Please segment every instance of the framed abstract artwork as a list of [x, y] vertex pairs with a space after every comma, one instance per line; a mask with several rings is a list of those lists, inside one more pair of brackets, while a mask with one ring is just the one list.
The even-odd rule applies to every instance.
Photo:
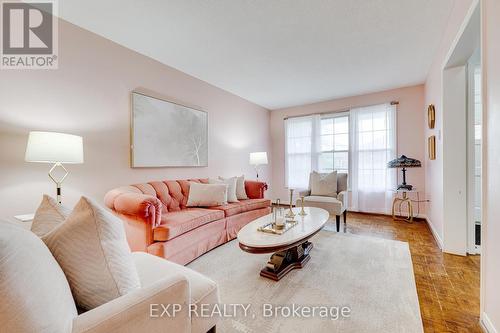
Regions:
[[149, 167], [206, 167], [208, 163], [208, 113], [204, 111], [169, 101], [153, 97], [137, 92], [132, 92], [131, 139], [131, 164], [132, 168]]

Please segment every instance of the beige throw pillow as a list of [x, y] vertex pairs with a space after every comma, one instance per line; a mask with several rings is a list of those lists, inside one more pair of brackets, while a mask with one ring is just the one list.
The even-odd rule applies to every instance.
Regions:
[[54, 199], [44, 193], [42, 201], [39, 206], [35, 213], [31, 228], [31, 231], [40, 237], [44, 236], [51, 231], [56, 227], [65, 221], [65, 219], [71, 214], [71, 210], [65, 207], [60, 204]]
[[237, 182], [237, 177], [233, 177], [225, 179], [221, 179], [219, 176], [219, 179], [209, 179], [209, 183], [212, 184], [224, 184], [228, 185], [227, 196], [227, 202], [239, 202], [237, 196], [236, 192]]
[[227, 198], [228, 184], [204, 184], [192, 182], [190, 185], [187, 207], [209, 207], [222, 205], [227, 204]]
[[71, 214], [65, 222], [42, 239], [47, 245], [66, 275], [76, 302], [82, 308], [88, 310], [92, 309], [130, 292], [140, 287], [140, 281], [127, 243], [123, 226], [121, 220], [86, 197], [82, 197]]
[[310, 175], [310, 188], [312, 196], [320, 196], [337, 197], [337, 170], [330, 173], [320, 173], [313, 171]]
[[8, 223], [0, 222], [0, 294], [2, 298], [0, 305], [0, 312], [1, 332], [71, 332], [72, 324], [77, 312], [67, 279], [62, 270], [46, 246], [37, 236], [21, 227]]
[[[236, 195], [238, 200], [247, 200], [248, 198], [245, 188], [245, 180], [244, 175], [240, 176], [235, 178], [237, 178], [236, 187]], [[223, 180], [227, 180], [225, 179], [227, 178], [219, 177], [219, 179]]]

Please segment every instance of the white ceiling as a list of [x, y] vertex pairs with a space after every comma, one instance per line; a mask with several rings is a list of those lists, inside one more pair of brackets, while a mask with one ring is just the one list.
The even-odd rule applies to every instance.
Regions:
[[59, 0], [59, 11], [62, 18], [175, 68], [269, 109], [298, 105], [422, 83], [425, 79], [440, 41], [455, 0], [151, 0], [145, 1], [123, 0]]

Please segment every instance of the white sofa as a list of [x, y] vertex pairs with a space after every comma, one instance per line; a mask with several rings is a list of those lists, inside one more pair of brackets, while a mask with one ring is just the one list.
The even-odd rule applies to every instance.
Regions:
[[[79, 314], [72, 296], [68, 282], [62, 270], [44, 243], [32, 233], [16, 225], [6, 222], [0, 222], [0, 293], [2, 297], [0, 304], [0, 321], [2, 325], [1, 331], [10, 332], [46, 332], [50, 333], [89, 332], [95, 333], [130, 332], [201, 332], [214, 331], [219, 318], [202, 318], [198, 316], [190, 316], [189, 309], [190, 304], [219, 304], [218, 289], [216, 283], [200, 274], [185, 267], [145, 253], [132, 253], [141, 282], [141, 288], [84, 313]], [[174, 316], [161, 316], [163, 309], [160, 304], [180, 304], [181, 310]]]
[[[348, 175], [345, 173], [337, 173], [337, 189], [334, 196], [321, 196], [311, 195], [311, 185], [307, 190], [299, 191], [299, 196], [304, 198], [304, 207], [315, 207], [322, 208], [328, 211], [331, 215], [335, 215], [336, 219], [336, 228], [338, 233], [340, 230], [340, 216], [343, 215], [344, 228], [344, 232], [346, 231], [347, 223], [347, 211], [349, 195], [348, 194]], [[298, 199], [296, 203], [297, 208], [301, 206], [301, 199]]]

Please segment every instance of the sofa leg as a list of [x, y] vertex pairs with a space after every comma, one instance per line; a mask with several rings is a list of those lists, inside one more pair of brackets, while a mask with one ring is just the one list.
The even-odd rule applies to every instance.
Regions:
[[216, 326], [214, 326], [206, 333], [216, 333]]
[[343, 213], [344, 227], [344, 233], [346, 233], [347, 225], [347, 211], [346, 209]]
[[336, 229], [338, 233], [340, 230], [340, 216], [338, 215], [336, 215]]

